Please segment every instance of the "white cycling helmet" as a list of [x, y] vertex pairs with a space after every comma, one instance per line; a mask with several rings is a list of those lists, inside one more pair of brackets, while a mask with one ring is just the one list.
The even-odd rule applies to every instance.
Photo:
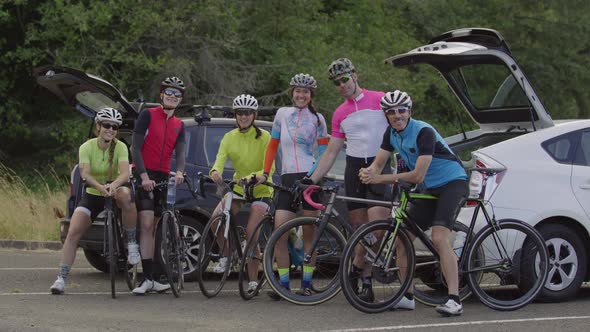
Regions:
[[290, 82], [290, 86], [294, 88], [299, 87], [311, 89], [316, 89], [317, 87], [317, 83], [314, 77], [308, 74], [300, 73], [298, 74], [297, 74], [292, 78]]
[[353, 64], [350, 59], [346, 58], [339, 58], [331, 63], [328, 68], [328, 78], [331, 80], [335, 79], [338, 76], [344, 74], [349, 74], [355, 72], [355, 68]]
[[409, 95], [405, 92], [398, 90], [392, 92], [388, 92], [382, 97], [380, 102], [381, 108], [384, 111], [388, 110], [394, 107], [401, 106], [405, 106], [411, 109], [412, 107], [412, 101]]
[[112, 108], [107, 107], [102, 109], [96, 114], [95, 121], [97, 123], [105, 121], [116, 123], [117, 125], [121, 125], [122, 123], [122, 117], [119, 111], [113, 108]]
[[234, 99], [232, 108], [235, 110], [240, 109], [247, 109], [255, 111], [257, 111], [258, 107], [258, 103], [255, 97], [252, 96], [248, 94], [241, 94]]

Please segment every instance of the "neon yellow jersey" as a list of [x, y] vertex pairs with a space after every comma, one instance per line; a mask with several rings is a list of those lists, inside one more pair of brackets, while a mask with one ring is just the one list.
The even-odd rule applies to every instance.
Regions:
[[[210, 175], [215, 169], [219, 174], [223, 174], [225, 162], [229, 158], [234, 168], [234, 174], [233, 179], [238, 180], [244, 177], [248, 177], [253, 174], [262, 175], [266, 150], [271, 137], [267, 130], [261, 129], [262, 135], [256, 140], [256, 131], [252, 126], [247, 132], [241, 133], [238, 128], [226, 133], [221, 141], [214, 165], [209, 173]], [[259, 185], [254, 188], [254, 195], [256, 198], [269, 197], [273, 197], [273, 189], [267, 186]], [[238, 194], [243, 194], [242, 186], [235, 186], [234, 189]], [[272, 175], [275, 169], [274, 163], [273, 163], [268, 181], [272, 183]]]
[[[90, 168], [90, 175], [98, 182], [102, 184], [106, 183], [109, 177], [109, 150], [103, 151], [98, 147], [98, 138], [93, 138], [82, 144], [79, 149], [79, 164], [89, 164]], [[113, 159], [112, 176], [111, 181], [115, 180], [119, 174], [119, 163], [123, 161], [128, 161], [128, 149], [126, 145], [118, 139], [114, 151]], [[88, 186], [86, 190], [87, 193], [100, 196], [100, 192], [94, 188]]]

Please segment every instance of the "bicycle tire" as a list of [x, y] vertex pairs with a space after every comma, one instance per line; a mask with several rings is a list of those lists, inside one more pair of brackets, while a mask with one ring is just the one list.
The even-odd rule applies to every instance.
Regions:
[[[416, 243], [423, 243], [417, 237], [414, 243], [416, 257], [416, 268], [414, 274], [414, 296], [417, 301], [429, 306], [435, 306], [443, 304], [448, 300], [448, 288], [440, 267], [440, 263], [434, 259], [434, 255], [427, 247], [421, 248], [416, 245]], [[466, 238], [469, 227], [457, 221], [453, 226], [451, 241], [454, 252], [461, 251], [466, 258], [467, 250], [464, 241], [455, 241], [457, 238], [458, 231], [464, 233], [463, 240], [467, 239]], [[467, 276], [463, 273], [461, 267], [459, 267], [459, 296], [462, 301], [468, 298], [472, 293], [467, 280]], [[471, 239], [474, 238], [473, 233]]]
[[[278, 241], [282, 236], [290, 233], [291, 229], [297, 230], [298, 227], [317, 224], [317, 218], [309, 217], [301, 217], [290, 220], [273, 231], [264, 252], [263, 262], [264, 266], [264, 272], [268, 283], [272, 289], [284, 299], [292, 303], [303, 305], [316, 305], [327, 301], [337, 295], [340, 290], [340, 283], [338, 275], [340, 257], [347, 241], [334, 225], [328, 223], [323, 233], [322, 232], [315, 254], [315, 270], [311, 281], [312, 285], [313, 294], [308, 296], [299, 294], [281, 286], [280, 279], [273, 267], [275, 258], [275, 247]], [[291, 271], [290, 276], [292, 283], [294, 274]]]
[[[199, 252], [199, 264], [197, 276], [200, 290], [206, 297], [211, 298], [217, 296], [223, 287], [231, 269], [231, 264], [233, 260], [235, 231], [232, 228], [231, 223], [227, 239], [222, 235], [223, 227], [220, 225], [225, 225], [225, 216], [221, 215], [216, 215], [209, 220], [204, 229]], [[217, 263], [222, 256], [226, 244], [228, 255], [223, 273], [214, 273], [211, 269], [213, 264]], [[217, 240], [218, 235], [221, 235], [221, 245]]]
[[179, 230], [177, 226], [177, 221], [174, 215], [170, 211], [166, 211], [162, 216], [162, 228], [161, 226], [162, 236], [161, 245], [163, 246], [164, 252], [165, 262], [164, 262], [167, 279], [173, 294], [176, 298], [180, 297], [183, 283], [183, 271], [180, 248], [181, 247]]
[[[413, 245], [404, 229], [399, 228], [395, 237], [391, 234], [395, 228], [391, 220], [377, 220], [361, 226], [353, 235], [347, 244], [341, 262], [340, 276], [343, 292], [349, 303], [358, 310], [367, 313], [378, 313], [386, 311], [400, 301], [411, 285], [415, 266]], [[372, 264], [372, 287], [373, 299], [365, 298], [359, 290], [360, 273], [352, 270], [355, 254], [355, 249], [359, 244], [364, 248], [366, 253], [364, 258], [365, 262]], [[399, 252], [392, 249], [396, 240], [400, 240], [406, 249], [406, 264], [405, 269], [407, 273], [406, 278], [402, 279], [400, 275], [400, 268], [397, 263]], [[374, 236], [377, 240], [373, 245], [369, 246], [365, 238]], [[384, 266], [390, 251], [392, 256], [390, 265]]]
[[116, 230], [113, 223], [115, 221], [113, 212], [108, 210], [106, 219], [107, 247], [108, 252], [107, 255], [107, 259], [109, 266], [109, 272], [111, 287], [111, 294], [112, 298], [116, 298], [116, 276], [118, 268], [118, 255], [116, 252], [116, 243], [115, 245], [116, 233], [115, 235]]
[[[467, 264], [468, 280], [470, 287], [484, 305], [499, 311], [509, 311], [521, 308], [533, 301], [543, 288], [547, 278], [548, 266], [548, 255], [544, 241], [540, 235], [533, 227], [520, 221], [510, 219], [499, 221], [494, 225], [484, 227], [477, 235], [469, 251]], [[483, 259], [477, 259], [477, 252], [480, 247], [484, 254]]]
[[[271, 235], [273, 224], [273, 218], [270, 216], [265, 216], [256, 227], [254, 232], [248, 241], [244, 249], [242, 260], [240, 261], [239, 276], [239, 286], [240, 296], [245, 300], [249, 300], [257, 295], [266, 282], [265, 274], [261, 268], [262, 266], [262, 258], [264, 249], [266, 246]], [[251, 278], [248, 269], [252, 264], [256, 270], [256, 280], [251, 280]], [[248, 292], [249, 281], [256, 281], [257, 285], [256, 290]]]

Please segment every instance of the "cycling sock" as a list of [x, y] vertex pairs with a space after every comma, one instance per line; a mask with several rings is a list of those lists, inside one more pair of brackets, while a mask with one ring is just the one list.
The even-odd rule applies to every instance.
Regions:
[[314, 270], [315, 270], [315, 266], [310, 266], [304, 265], [303, 267], [303, 271], [302, 288], [311, 288], [311, 282]]
[[362, 272], [362, 269], [353, 264], [352, 267], [352, 272], [357, 273], [358, 273]]
[[153, 260], [151, 259], [142, 259], [142, 266], [143, 270], [144, 278], [145, 279], [153, 280]]
[[414, 295], [410, 293], [406, 293], [405, 296], [407, 299], [412, 300], [414, 299]]
[[289, 268], [279, 268], [278, 271], [281, 283], [282, 286], [288, 289], [290, 289], [289, 278]]
[[458, 304], [461, 304], [461, 301], [458, 295], [455, 295], [449, 294], [449, 299], [450, 299], [454, 301]]
[[368, 276], [369, 277], [362, 276], [361, 278], [363, 286], [364, 285], [371, 285], [372, 283], [372, 277]]
[[69, 273], [71, 269], [71, 265], [67, 264], [60, 263], [59, 268], [58, 277], [60, 277], [66, 281], [68, 277]]
[[134, 226], [133, 228], [127, 229], [126, 230], [128, 243], [136, 244], [136, 229]]

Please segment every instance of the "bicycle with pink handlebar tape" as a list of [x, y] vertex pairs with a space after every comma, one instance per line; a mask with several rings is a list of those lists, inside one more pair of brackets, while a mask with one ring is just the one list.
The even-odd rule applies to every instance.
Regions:
[[[295, 304], [306, 305], [313, 305], [325, 302], [337, 295], [340, 290], [340, 283], [338, 275], [341, 254], [346, 244], [346, 238], [352, 234], [353, 230], [349, 223], [344, 220], [334, 206], [336, 200], [367, 203], [389, 206], [390, 202], [375, 201], [337, 195], [339, 186], [324, 186], [298, 184], [299, 189], [303, 190], [302, 195], [306, 202], [321, 212], [318, 217], [303, 217], [295, 218], [285, 223], [273, 231], [265, 248], [263, 260], [265, 273], [269, 286], [284, 299]], [[288, 289], [283, 287], [275, 263], [275, 247], [279, 245], [279, 240], [283, 237], [289, 237], [288, 243], [291, 261], [290, 284], [295, 286], [299, 277], [303, 283], [304, 274], [312, 273], [309, 291], [302, 287]], [[317, 191], [329, 194], [325, 205], [313, 201], [310, 196]], [[291, 246], [298, 251], [300, 255], [294, 255]], [[302, 262], [293, 262], [294, 258], [299, 256]], [[294, 271], [293, 266], [301, 268]]]

